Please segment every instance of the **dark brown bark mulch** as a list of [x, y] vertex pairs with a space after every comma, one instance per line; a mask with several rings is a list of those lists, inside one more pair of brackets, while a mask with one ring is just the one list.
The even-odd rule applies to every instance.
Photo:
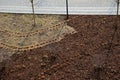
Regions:
[[[76, 34], [66, 36], [65, 39], [64, 39], [59, 42], [48, 45], [42, 48], [35, 49], [30, 51], [24, 52], [20, 54], [14, 54], [11, 58], [11, 60], [7, 61], [5, 69], [4, 68], [0, 69], [4, 71], [1, 73], [1, 80], [119, 80], [120, 78], [120, 28], [120, 24], [118, 27], [116, 34], [115, 34], [112, 46], [110, 51], [109, 47], [114, 31], [115, 16], [79, 16], [79, 17], [67, 23], [69, 25], [73, 27], [77, 30]], [[70, 18], [71, 18], [75, 16], [70, 16]]]

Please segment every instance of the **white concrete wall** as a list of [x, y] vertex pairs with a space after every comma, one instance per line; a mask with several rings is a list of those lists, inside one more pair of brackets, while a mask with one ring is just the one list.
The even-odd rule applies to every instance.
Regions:
[[[116, 14], [116, 0], [68, 0], [69, 2], [69, 13], [72, 14], [89, 14], [87, 15], [94, 14], [92, 15], [98, 14], [103, 15], [101, 14], [105, 15], [108, 14], [106, 15], [111, 15]], [[35, 9], [35, 13], [38, 14], [65, 14], [66, 8], [65, 9], [65, 4], [66, 0], [34, 0]], [[31, 7], [31, 5], [30, 0], [0, 0], [0, 12], [5, 12], [20, 13], [30, 13], [32, 12]]]

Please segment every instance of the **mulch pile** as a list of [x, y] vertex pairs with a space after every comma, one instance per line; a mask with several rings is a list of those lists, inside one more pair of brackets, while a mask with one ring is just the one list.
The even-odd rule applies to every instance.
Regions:
[[[0, 70], [1, 70], [0, 75], [1, 80], [119, 80], [120, 78], [120, 50], [120, 25], [119, 25], [114, 37], [113, 42], [111, 49], [109, 48], [112, 37], [114, 32], [115, 24], [115, 16], [79, 16], [79, 17], [72, 20], [68, 22], [68, 25], [74, 27], [77, 32], [77, 33], [71, 35], [67, 35], [64, 39], [59, 42], [53, 43], [41, 48], [35, 49], [30, 51], [22, 52], [19, 54], [14, 54], [11, 58], [11, 59], [6, 61], [5, 63], [5, 67], [3, 66]], [[75, 16], [70, 16], [70, 18], [71, 18]]]

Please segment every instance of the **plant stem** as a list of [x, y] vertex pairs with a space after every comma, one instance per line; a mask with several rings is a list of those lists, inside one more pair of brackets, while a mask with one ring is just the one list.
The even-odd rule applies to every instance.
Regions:
[[35, 28], [36, 24], [35, 14], [34, 7], [34, 2], [35, 1], [31, 0], [32, 7], [33, 17], [33, 21], [34, 19], [33, 23], [34, 23], [33, 25]]
[[96, 67], [94, 68], [95, 78], [97, 80], [101, 80], [100, 73], [101, 75], [102, 69], [101, 67]]
[[[36, 22], [34, 10], [34, 4], [33, 0], [30, 0], [30, 1], [32, 5], [33, 17], [34, 21], [33, 22], [33, 27], [29, 30], [31, 31], [35, 28], [36, 24]], [[30, 32], [29, 32], [27, 36], [26, 36], [22, 42], [21, 44], [20, 42], [20, 44], [22, 47], [24, 43], [28, 37]]]
[[68, 0], [66, 0], [66, 19], [70, 18], [69, 17], [68, 6]]
[[117, 0], [117, 10], [115, 22], [115, 26], [114, 33], [113, 33], [111, 41], [109, 47], [110, 52], [111, 51], [114, 38], [118, 28], [119, 15], [119, 2], [120, 0]]
[[6, 63], [5, 62], [1, 62], [0, 65], [0, 80], [4, 80], [2, 79], [4, 74], [5, 74], [5, 67], [6, 69], [5, 65]]

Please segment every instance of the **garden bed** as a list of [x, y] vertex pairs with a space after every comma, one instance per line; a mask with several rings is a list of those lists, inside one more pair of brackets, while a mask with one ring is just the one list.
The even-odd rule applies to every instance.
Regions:
[[[113, 42], [111, 49], [109, 47], [114, 31], [115, 27], [115, 16], [77, 16], [79, 17], [73, 19], [67, 23], [70, 26], [74, 27], [74, 29], [78, 32], [70, 35], [66, 35], [65, 38], [58, 42], [53, 43], [45, 46], [44, 47], [31, 50], [12, 55], [9, 60], [5, 61], [3, 61], [1, 65], [4, 64], [1, 68], [0, 76], [1, 80], [119, 80], [120, 78], [120, 66], [119, 62], [120, 54], [120, 25], [117, 26], [119, 26], [116, 32], [114, 37]], [[70, 18], [76, 17], [74, 16], [70, 16]]]

